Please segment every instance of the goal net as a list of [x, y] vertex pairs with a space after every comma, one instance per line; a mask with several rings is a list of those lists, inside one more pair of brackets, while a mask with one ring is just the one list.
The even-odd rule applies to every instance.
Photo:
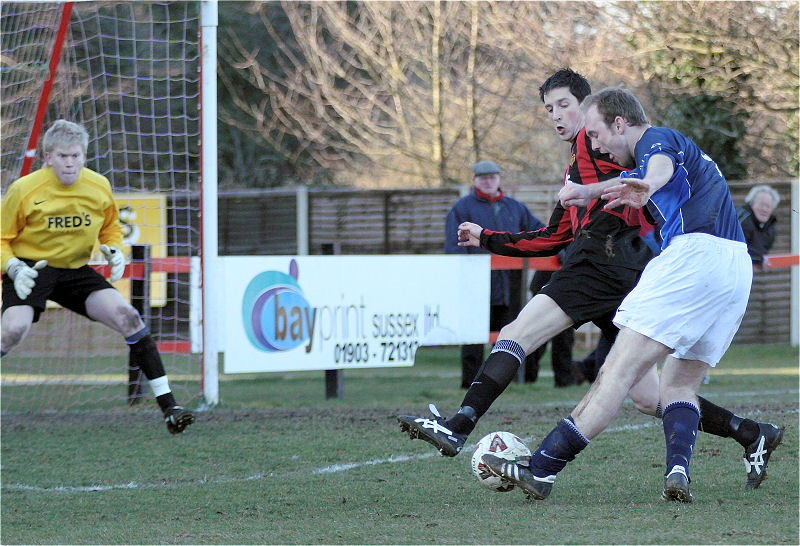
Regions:
[[[22, 173], [26, 148], [34, 129], [43, 88], [47, 85], [62, 18], [71, 9], [62, 29], [63, 45], [42, 119], [41, 136], [53, 121], [62, 117], [85, 125], [90, 135], [86, 166], [109, 178], [118, 202], [128, 256], [132, 247], [149, 254], [150, 259], [135, 267], [115, 286], [127, 297], [135, 299], [160, 348], [167, 373], [178, 402], [185, 403], [201, 395], [201, 363], [196, 313], [199, 305], [200, 203], [199, 2], [148, 2], [1, 3], [0, 90], [2, 94], [2, 192]], [[21, 345], [2, 359], [2, 412], [126, 408], [127, 395], [127, 345], [118, 333], [78, 315], [54, 306], [46, 311]], [[39, 144], [31, 171], [43, 166]], [[153, 410], [152, 395], [148, 393], [140, 407]], [[97, 254], [99, 268], [104, 263]]]

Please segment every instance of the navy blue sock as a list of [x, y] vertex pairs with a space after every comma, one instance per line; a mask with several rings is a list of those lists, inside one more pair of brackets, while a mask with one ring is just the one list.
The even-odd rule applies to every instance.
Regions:
[[531, 457], [530, 468], [534, 475], [538, 477], [544, 477], [556, 474], [564, 468], [567, 463], [575, 459], [576, 455], [589, 444], [589, 440], [577, 429], [571, 416], [560, 421], [557, 425], [545, 438]]
[[689, 464], [696, 439], [700, 415], [699, 408], [692, 403], [685, 401], [671, 402], [664, 410], [662, 419], [666, 443], [666, 470], [668, 474], [675, 465], [685, 468], [688, 477], [689, 469]]

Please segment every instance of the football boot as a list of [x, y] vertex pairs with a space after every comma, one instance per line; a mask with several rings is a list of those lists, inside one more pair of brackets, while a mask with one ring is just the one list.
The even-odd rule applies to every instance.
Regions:
[[757, 489], [765, 478], [766, 480], [766, 470], [769, 459], [773, 450], [775, 450], [782, 441], [783, 430], [777, 426], [767, 423], [758, 423], [759, 433], [755, 441], [746, 447], [743, 459], [747, 474], [746, 489]]
[[555, 475], [551, 475], [543, 477], [536, 477], [528, 467], [491, 454], [484, 454], [481, 459], [485, 466], [495, 475], [506, 480], [512, 484], [521, 488], [527, 495], [529, 499], [540, 500], [546, 499], [549, 495], [556, 477]]
[[689, 479], [684, 468], [675, 464], [664, 480], [664, 488], [661, 495], [662, 501], [679, 501], [685, 503], [693, 503], [693, 496], [690, 492], [689, 487]]
[[180, 433], [188, 426], [195, 422], [195, 415], [189, 410], [182, 406], [176, 405], [167, 409], [164, 413], [165, 421], [168, 431], [172, 434], [176, 434]]
[[457, 433], [449, 428], [445, 420], [436, 409], [434, 405], [430, 403], [429, 407], [434, 415], [433, 418], [420, 417], [401, 415], [397, 417], [401, 431], [407, 432], [411, 439], [421, 439], [431, 444], [444, 456], [455, 457], [463, 448], [468, 435]]

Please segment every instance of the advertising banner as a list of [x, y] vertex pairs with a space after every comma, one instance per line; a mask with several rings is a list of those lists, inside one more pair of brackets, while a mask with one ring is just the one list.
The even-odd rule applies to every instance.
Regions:
[[490, 273], [490, 255], [386, 255], [380, 256], [303, 256], [221, 257], [223, 280], [225, 373], [340, 369], [370, 367], [412, 366], [417, 348], [421, 345], [487, 343], [489, 330]]
[[[167, 257], [167, 208], [166, 196], [161, 193], [118, 193], [114, 196], [117, 203], [123, 232], [123, 238], [124, 250], [130, 262], [130, 245], [139, 244], [150, 244], [150, 255], [154, 258]], [[160, 307], [166, 305], [167, 274], [163, 272], [152, 272], [150, 280], [150, 307]], [[130, 280], [122, 279], [115, 285], [127, 298], [130, 291]]]

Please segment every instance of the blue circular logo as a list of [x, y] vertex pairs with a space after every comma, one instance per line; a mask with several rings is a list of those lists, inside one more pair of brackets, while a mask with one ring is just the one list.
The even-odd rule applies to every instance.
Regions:
[[290, 350], [300, 345], [310, 337], [311, 318], [313, 314], [313, 309], [305, 297], [297, 281], [299, 274], [298, 264], [294, 259], [290, 261], [289, 274], [276, 271], [266, 271], [255, 276], [248, 285], [244, 293], [242, 304], [242, 316], [243, 324], [249, 340], [258, 349], [269, 352]]

